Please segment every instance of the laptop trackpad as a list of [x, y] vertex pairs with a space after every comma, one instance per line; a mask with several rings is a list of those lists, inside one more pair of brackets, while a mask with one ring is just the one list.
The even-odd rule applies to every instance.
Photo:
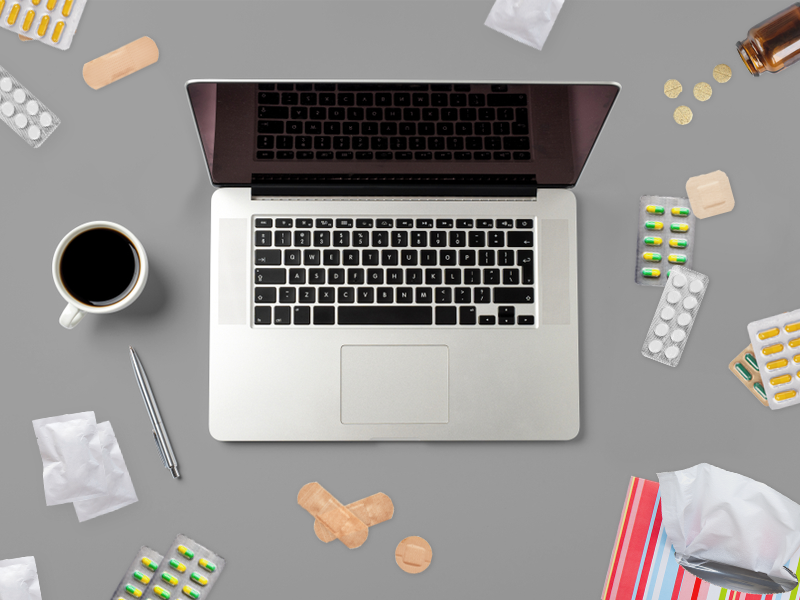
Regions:
[[405, 424], [448, 423], [449, 373], [449, 352], [447, 346], [400, 345], [395, 346], [369, 345], [351, 345], [341, 347], [341, 422], [345, 424]]

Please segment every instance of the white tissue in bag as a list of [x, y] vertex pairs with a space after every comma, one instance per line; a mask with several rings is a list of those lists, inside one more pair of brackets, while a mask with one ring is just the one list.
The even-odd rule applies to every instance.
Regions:
[[782, 567], [800, 547], [800, 505], [767, 486], [751, 479], [707, 464], [700, 464], [687, 470], [659, 474], [662, 516], [667, 535], [677, 554], [714, 561], [728, 565], [766, 574], [775, 579], [786, 579], [786, 573]]
[[36, 567], [35, 558], [31, 556], [22, 558], [0, 560], [0, 600], [42, 600], [38, 576]]
[[564, 0], [496, 0], [486, 20], [485, 25], [522, 43], [531, 46], [537, 50], [541, 50], [563, 5]]

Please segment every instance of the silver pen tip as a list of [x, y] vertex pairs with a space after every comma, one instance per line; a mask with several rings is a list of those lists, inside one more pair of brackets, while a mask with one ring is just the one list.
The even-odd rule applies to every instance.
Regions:
[[173, 478], [175, 479], [180, 478], [180, 475], [177, 466], [174, 466], [169, 468]]

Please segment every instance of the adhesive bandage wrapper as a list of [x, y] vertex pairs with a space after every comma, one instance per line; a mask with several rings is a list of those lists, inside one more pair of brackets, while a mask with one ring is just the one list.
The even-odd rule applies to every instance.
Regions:
[[42, 600], [35, 558], [31, 556], [20, 558], [0, 560], [0, 598], [14, 600]]
[[680, 360], [707, 288], [709, 281], [708, 277], [700, 273], [681, 267], [675, 267], [668, 279], [646, 337], [642, 349], [642, 354], [646, 357], [669, 366], [676, 367]]
[[346, 508], [316, 481], [303, 486], [298, 494], [297, 500], [298, 504], [329, 529], [346, 546], [351, 549], [358, 548], [367, 540], [369, 530], [367, 525], [363, 522], [352, 512]]
[[83, 77], [88, 86], [96, 90], [136, 72], [158, 61], [159, 55], [158, 47], [150, 37], [142, 37], [132, 42], [85, 64], [83, 68]]
[[690, 178], [686, 184], [686, 190], [694, 213], [697, 218], [701, 219], [729, 212], [734, 208], [735, 202], [729, 178], [723, 171], [716, 171], [708, 174]]
[[[394, 506], [390, 498], [386, 494], [378, 493], [348, 505], [344, 507], [350, 511], [368, 527], [377, 525], [391, 519], [394, 513]], [[336, 539], [336, 535], [325, 525], [317, 518], [314, 522], [314, 529], [317, 536], [323, 542], [328, 543]]]
[[732, 360], [729, 364], [729, 369], [736, 377], [764, 406], [769, 407], [767, 396], [763, 383], [760, 372], [752, 345], [749, 345]]
[[156, 571], [163, 562], [163, 556], [149, 547], [142, 546], [121, 581], [113, 595], [111, 600], [129, 600], [139, 598], [143, 600], [145, 591], [154, 580]]
[[0, 119], [5, 123], [32, 147], [37, 148], [48, 138], [60, 123], [59, 119], [42, 103], [0, 65]]
[[0, 26], [27, 38], [33, 39], [62, 50], [67, 50], [71, 44], [86, 4], [86, 0], [0, 0]]
[[776, 410], [800, 403], [800, 309], [750, 323], [747, 328], [763, 382], [770, 408]]
[[639, 204], [637, 243], [637, 253], [635, 267], [635, 283], [645, 286], [665, 286], [671, 268], [679, 265], [690, 269], [692, 264], [695, 230], [695, 218], [687, 199], [681, 198], [654, 196], [641, 196]]

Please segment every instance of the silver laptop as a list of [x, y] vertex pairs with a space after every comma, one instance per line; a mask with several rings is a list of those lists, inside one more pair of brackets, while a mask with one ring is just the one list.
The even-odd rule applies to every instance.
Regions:
[[568, 440], [579, 432], [578, 298], [575, 185], [619, 91], [619, 84], [552, 84], [509, 82], [241, 81], [188, 81], [187, 90], [211, 180], [218, 189], [212, 197], [210, 300], [210, 433], [221, 441], [420, 440]]

